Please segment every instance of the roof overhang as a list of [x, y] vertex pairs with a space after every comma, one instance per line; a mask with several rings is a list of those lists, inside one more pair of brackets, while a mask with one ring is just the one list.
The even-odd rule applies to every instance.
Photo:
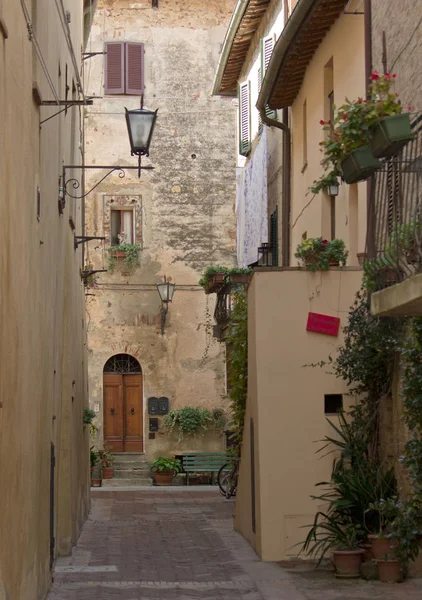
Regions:
[[222, 95], [235, 96], [237, 92], [237, 85], [240, 74], [253, 38], [258, 28], [262, 18], [272, 0], [238, 0], [232, 16], [224, 41], [217, 70], [214, 81], [212, 95]]
[[348, 4], [349, 0], [299, 0], [274, 48], [262, 85], [257, 104], [258, 110], [267, 106], [271, 109], [278, 109], [288, 107], [292, 105], [301, 87], [307, 67], [326, 34]]

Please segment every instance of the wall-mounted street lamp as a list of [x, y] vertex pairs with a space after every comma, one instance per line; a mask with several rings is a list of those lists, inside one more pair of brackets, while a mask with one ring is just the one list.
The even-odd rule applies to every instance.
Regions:
[[329, 196], [337, 196], [339, 193], [339, 183], [337, 182], [333, 182], [329, 184], [326, 189]]
[[168, 311], [168, 305], [172, 300], [174, 294], [175, 288], [175, 284], [168, 282], [165, 275], [164, 280], [161, 284], [156, 284], [157, 290], [159, 294], [162, 305], [161, 306], [161, 334], [164, 335], [165, 324]]
[[152, 111], [143, 108], [132, 110], [125, 109], [125, 114], [132, 155], [138, 156], [138, 176], [140, 176], [141, 164], [141, 156], [149, 156], [149, 149], [156, 120], [158, 110]]
[[260, 247], [258, 247], [258, 256], [257, 267], [269, 267], [273, 266], [273, 262], [272, 245], [268, 243], [262, 243]]

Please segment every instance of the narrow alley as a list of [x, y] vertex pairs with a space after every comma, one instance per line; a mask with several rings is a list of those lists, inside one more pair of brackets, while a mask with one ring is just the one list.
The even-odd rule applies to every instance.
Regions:
[[48, 600], [138, 600], [223, 600], [337, 600], [349, 598], [355, 600], [416, 600], [422, 597], [422, 580], [410, 580], [398, 586], [360, 580], [336, 580], [328, 570], [315, 571], [309, 564], [300, 568], [284, 568], [275, 563], [262, 563], [248, 543], [232, 528], [233, 501], [227, 501], [212, 488], [190, 488], [146, 488], [133, 491], [94, 490], [92, 497], [92, 510], [71, 557], [57, 559], [52, 590]]

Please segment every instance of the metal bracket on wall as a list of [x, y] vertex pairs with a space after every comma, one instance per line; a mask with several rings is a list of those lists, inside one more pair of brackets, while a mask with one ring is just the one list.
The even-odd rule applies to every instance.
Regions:
[[93, 236], [74, 236], [74, 248], [76, 249], [79, 245], [88, 241], [95, 240], [103, 240], [103, 242], [106, 238], [105, 237]]
[[69, 108], [75, 106], [85, 106], [93, 104], [93, 100], [88, 98], [84, 100], [60, 100], [59, 102], [53, 101], [40, 101], [39, 104], [41, 106], [64, 106], [64, 108], [45, 119], [40, 122], [40, 126], [48, 121], [58, 115], [64, 112]]
[[86, 60], [95, 56], [100, 55], [104, 55], [107, 53], [105, 52], [87, 52], [82, 54], [83, 60]]
[[[141, 170], [154, 170], [153, 166], [136, 166], [90, 165], [64, 165], [63, 168], [60, 188], [59, 211], [62, 214], [66, 204], [66, 195], [73, 199], [83, 199], [87, 196], [110, 175], [114, 172], [117, 172], [120, 179], [124, 178], [126, 174], [124, 171], [137, 170], [139, 175]], [[76, 169], [86, 170], [93, 169], [101, 170], [106, 168], [108, 171], [93, 187], [84, 194], [80, 195], [72, 195], [68, 190], [69, 183], [73, 189], [79, 189], [81, 186], [81, 182], [79, 179], [73, 178], [66, 179], [66, 170], [74, 170]]]

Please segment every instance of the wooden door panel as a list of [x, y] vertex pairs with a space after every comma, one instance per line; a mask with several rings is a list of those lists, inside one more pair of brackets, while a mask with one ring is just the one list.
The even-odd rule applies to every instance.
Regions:
[[123, 398], [123, 377], [119, 374], [111, 374], [105, 373], [103, 378], [104, 398], [103, 404], [104, 408], [104, 445], [116, 452], [124, 452], [124, 421]]
[[125, 430], [124, 447], [126, 452], [143, 452], [143, 405], [142, 382], [142, 375], [129, 375], [123, 375], [123, 385], [125, 416]]

